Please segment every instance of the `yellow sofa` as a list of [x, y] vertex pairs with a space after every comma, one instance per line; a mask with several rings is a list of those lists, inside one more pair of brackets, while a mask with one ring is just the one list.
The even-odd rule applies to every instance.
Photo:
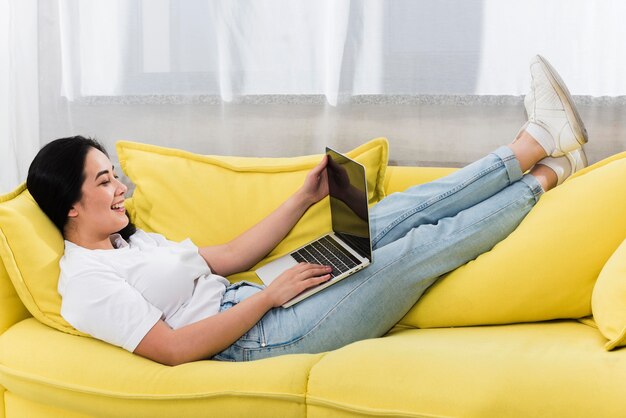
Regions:
[[[329, 353], [287, 356], [247, 363], [224, 363], [207, 360], [174, 367], [163, 366], [78, 333], [61, 332], [56, 325], [31, 316], [23, 289], [18, 291], [8, 272], [25, 266], [0, 267], [0, 417], [344, 417], [353, 416], [476, 417], [616, 417], [624, 415], [623, 400], [626, 394], [626, 350], [605, 351], [606, 339], [590, 319], [574, 319], [590, 315], [593, 284], [583, 277], [560, 283], [562, 294], [556, 297], [549, 277], [527, 277], [526, 286], [540, 290], [526, 292], [515, 302], [521, 288], [515, 284], [515, 261], [509, 260], [509, 271], [494, 272], [494, 277], [476, 281], [477, 293], [468, 296], [467, 278], [501, 262], [498, 257], [510, 257], [509, 241], [528, 240], [524, 229], [536, 228], [532, 222], [546, 222], [541, 211], [524, 221], [517, 235], [437, 283], [396, 328], [383, 338], [362, 341]], [[444, 168], [386, 167], [379, 180], [385, 195], [441, 176], [453, 170]], [[626, 228], [617, 224], [614, 237], [606, 232], [607, 247], [596, 255], [588, 248], [589, 260], [570, 260], [578, 271], [583, 264], [599, 264], [588, 273], [596, 276], [626, 235]], [[625, 155], [619, 155], [578, 176], [593, 180], [596, 167], [613, 176], [612, 170], [626, 170]], [[495, 280], [505, 284], [493, 294], [481, 295], [482, 287], [495, 286]], [[567, 196], [553, 199], [547, 193], [545, 207], [566, 203]], [[132, 197], [127, 204], [134, 219], [139, 220]], [[561, 298], [577, 298], [581, 303], [558, 303]], [[7, 219], [0, 216], [0, 231], [8, 229]], [[542, 297], [555, 303], [542, 303], [535, 298]], [[476, 323], [489, 325], [459, 327]], [[513, 295], [501, 300], [508, 290]]]

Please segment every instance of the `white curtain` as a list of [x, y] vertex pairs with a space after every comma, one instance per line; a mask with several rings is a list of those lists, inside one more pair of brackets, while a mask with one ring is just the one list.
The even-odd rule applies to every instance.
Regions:
[[[599, 134], [614, 135], [624, 112], [626, 89], [626, 28], [620, 23], [626, 12], [626, 2], [575, 0], [317, 0], [45, 0], [0, 0], [0, 192], [8, 191], [24, 179], [30, 160], [40, 146], [57, 137], [79, 134], [96, 136], [113, 152], [115, 139], [130, 139], [205, 153], [280, 156], [319, 152], [327, 143], [344, 150], [374, 136], [389, 136], [392, 143], [392, 158], [402, 163], [462, 164], [488, 150], [522, 120], [521, 95], [525, 94], [529, 80], [527, 62], [536, 52], [545, 55], [558, 69], [573, 93], [590, 108], [582, 111]], [[593, 160], [619, 150], [626, 141], [614, 138], [591, 149]], [[481, 146], [463, 147], [478, 137], [495, 137]]]
[[0, 0], [0, 193], [8, 191], [25, 179], [29, 163], [35, 155], [40, 146], [39, 129], [39, 103], [37, 37], [37, 0], [16, 1]]
[[83, 97], [166, 94], [215, 95], [230, 103], [236, 96], [257, 95], [281, 95], [322, 94], [335, 106], [339, 94], [379, 93], [380, 74], [383, 3], [375, 1], [345, 1], [323, 0], [314, 2], [274, 0], [232, 2], [199, 0], [174, 1], [166, 0], [116, 1], [60, 0], [63, 67], [63, 95], [71, 100]]
[[278, 0], [217, 1], [203, 0], [147, 0], [135, 1], [61, 0], [59, 16], [61, 20], [64, 94], [70, 101], [79, 97], [166, 94], [218, 95], [225, 101], [248, 95], [324, 95], [330, 105], [337, 105], [340, 96], [391, 94], [523, 95], [527, 87], [527, 63], [530, 56], [540, 52], [549, 57], [563, 72], [572, 90], [582, 96], [626, 95], [626, 78], [617, 70], [626, 68], [626, 50], [622, 20], [626, 13], [626, 2], [575, 0], [463, 0], [398, 0], [385, 2], [377, 0], [338, 0], [300, 1]]

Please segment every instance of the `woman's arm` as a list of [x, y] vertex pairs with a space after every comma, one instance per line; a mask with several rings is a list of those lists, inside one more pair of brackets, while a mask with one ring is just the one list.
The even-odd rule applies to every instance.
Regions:
[[328, 186], [326, 172], [327, 157], [325, 155], [321, 162], [309, 172], [302, 187], [273, 212], [257, 224], [242, 234], [226, 244], [200, 248], [199, 252], [214, 273], [225, 276], [247, 270], [253, 266], [261, 260], [282, 241], [310, 206], [322, 199], [328, 194]]
[[210, 358], [222, 351], [236, 341], [258, 322], [268, 310], [281, 305], [308, 288], [319, 285], [330, 278], [330, 267], [301, 263], [283, 273], [266, 288], [229, 309], [216, 315], [175, 330], [171, 329], [164, 321], [159, 320], [146, 335], [135, 349], [134, 353], [166, 365], [176, 365], [188, 362]]

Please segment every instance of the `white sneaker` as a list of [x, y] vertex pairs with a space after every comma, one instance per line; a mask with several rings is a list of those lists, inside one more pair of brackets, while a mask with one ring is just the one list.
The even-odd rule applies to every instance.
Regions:
[[[548, 155], [554, 157], [562, 156], [572, 151], [580, 149], [588, 140], [587, 132], [568, 90], [561, 78], [551, 65], [542, 56], [538, 55], [531, 60], [530, 69], [532, 78], [530, 91], [526, 96], [524, 102], [530, 125], [536, 124], [548, 133], [547, 138], [539, 138], [527, 129], [540, 144], [545, 148]], [[535, 131], [541, 131], [535, 126]]]
[[545, 165], [552, 169], [557, 174], [557, 185], [561, 184], [570, 176], [576, 172], [588, 166], [587, 158], [583, 148], [580, 149], [571, 151], [559, 157], [547, 157], [540, 160], [537, 164]]

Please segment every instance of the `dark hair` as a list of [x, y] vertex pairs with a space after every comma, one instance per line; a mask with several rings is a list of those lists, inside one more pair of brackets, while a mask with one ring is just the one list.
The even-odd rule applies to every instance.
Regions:
[[[27, 178], [27, 188], [41, 209], [61, 232], [64, 236], [64, 228], [68, 220], [68, 213], [72, 206], [81, 199], [82, 195], [81, 187], [85, 179], [84, 167], [87, 153], [93, 147], [108, 156], [106, 150], [97, 140], [80, 136], [73, 136], [52, 141], [43, 147], [38, 153], [30, 165]], [[119, 232], [126, 241], [136, 230], [136, 227], [129, 221], [128, 225]]]

